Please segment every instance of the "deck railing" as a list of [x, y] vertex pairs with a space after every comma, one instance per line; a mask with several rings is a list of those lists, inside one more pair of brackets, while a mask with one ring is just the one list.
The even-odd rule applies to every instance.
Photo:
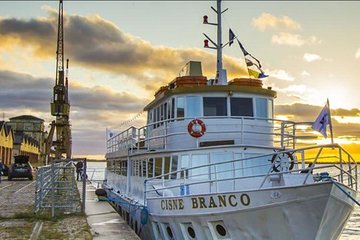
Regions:
[[[324, 181], [319, 176], [323, 173], [329, 173], [330, 178], [351, 188], [357, 191], [358, 187], [358, 168], [355, 160], [347, 151], [337, 144], [324, 145], [288, 150], [279, 151], [274, 153], [221, 162], [203, 165], [171, 172], [155, 177], [146, 179], [144, 183], [144, 204], [149, 199], [170, 196], [175, 196], [190, 195], [194, 193], [198, 194], [200, 188], [203, 192], [210, 193], [222, 193], [221, 189], [213, 188], [214, 183], [218, 183], [225, 182], [234, 184], [226, 184], [232, 188], [225, 191], [235, 191], [241, 188], [234, 183], [243, 180], [250, 179], [258, 185], [252, 184], [253, 190], [269, 187], [264, 184], [267, 180], [288, 174], [301, 174], [302, 178], [298, 185], [304, 185], [318, 181]], [[270, 159], [275, 155], [282, 155], [284, 154], [290, 154], [294, 155], [295, 167], [291, 170], [284, 168], [277, 172], [273, 171], [277, 161], [268, 164], [268, 170], [266, 173], [241, 176], [241, 175], [236, 176], [236, 172], [250, 169], [245, 167], [236, 169], [232, 168], [226, 171], [216, 171], [216, 166], [259, 158], [266, 157]], [[209, 168], [208, 173], [204, 174], [193, 175], [189, 174], [190, 171], [202, 168]], [[230, 171], [234, 177], [222, 178], [215, 177], [220, 173], [225, 173]], [[183, 178], [171, 179], [171, 176], [178, 176], [181, 174]], [[258, 165], [256, 166], [251, 166], [251, 168], [261, 168], [265, 165]], [[324, 159], [328, 160], [326, 164], [322, 163]], [[311, 167], [306, 165], [312, 161]], [[191, 190], [198, 189], [195, 191]]]
[[[207, 124], [207, 130], [204, 136], [208, 137], [222, 135], [224, 139], [228, 136], [234, 137], [235, 136], [239, 144], [245, 144], [255, 138], [260, 139], [266, 137], [269, 139], [265, 144], [281, 148], [296, 148], [298, 143], [303, 143], [308, 139], [315, 139], [318, 135], [309, 126], [310, 123], [296, 123], [291, 121], [287, 121], [274, 119], [257, 118], [243, 117], [204, 117], [200, 118]], [[175, 137], [188, 135], [187, 128], [187, 124], [194, 118], [182, 118], [178, 119], [170, 119], [163, 121], [155, 122], [139, 128], [131, 127], [114, 136], [107, 141], [107, 153], [112, 153], [120, 151], [126, 151], [137, 152], [154, 149], [168, 149], [168, 142], [171, 137]], [[225, 122], [225, 124], [214, 123], [213, 120], [217, 120]], [[224, 130], [224, 125], [229, 127]], [[194, 147], [200, 147], [198, 145]]]

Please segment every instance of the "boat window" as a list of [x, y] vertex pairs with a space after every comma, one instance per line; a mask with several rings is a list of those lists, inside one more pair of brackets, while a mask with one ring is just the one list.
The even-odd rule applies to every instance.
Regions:
[[[161, 107], [160, 106], [156, 108], [157, 111], [156, 122], [159, 122], [160, 120], [160, 115]], [[155, 124], [157, 125], [158, 128], [160, 125], [160, 123]]]
[[268, 102], [268, 114], [269, 118], [273, 118], [271, 119], [275, 118], [273, 116], [273, 100], [269, 99]]
[[[158, 121], [158, 117], [157, 112], [158, 112], [158, 108], [155, 108], [153, 111], [153, 122], [157, 122]], [[156, 128], [157, 126], [157, 124], [155, 124], [154, 123], [153, 128]]]
[[161, 105], [160, 106], [160, 121], [161, 121], [160, 125], [163, 125], [163, 122], [166, 111], [164, 107], [166, 106], [163, 104]]
[[186, 117], [189, 118], [193, 118], [201, 116], [201, 97], [199, 96], [190, 96], [186, 97]]
[[174, 119], [175, 117], [175, 98], [172, 98], [171, 103], [171, 118]]
[[154, 177], [154, 169], [153, 165], [154, 163], [154, 159], [152, 158], [151, 157], [148, 161], [148, 178], [150, 178]]
[[120, 164], [120, 174], [124, 176], [127, 176], [127, 161], [121, 161]]
[[[178, 156], [174, 155], [176, 156], [172, 156], [171, 162], [171, 166], [170, 171], [171, 172], [177, 171], [178, 161]], [[177, 178], [177, 174], [175, 173], [171, 174], [170, 177], [171, 179], [175, 179]]]
[[142, 177], [146, 177], [147, 169], [147, 161], [146, 160], [142, 160]]
[[[168, 174], [170, 171], [170, 157], [164, 157], [164, 170], [163, 174]], [[169, 177], [170, 176], [166, 176], [164, 177], [168, 179]]]
[[[181, 157], [181, 161], [180, 165], [181, 169], [188, 169], [190, 166], [190, 160], [189, 155], [182, 155]], [[181, 171], [180, 175], [183, 180], [183, 178], [187, 178], [189, 177], [188, 172], [188, 170], [183, 170], [185, 171]]]
[[167, 114], [166, 119], [171, 119], [171, 109], [172, 105], [171, 107], [171, 101], [168, 101], [167, 106]]
[[267, 99], [263, 98], [256, 98], [256, 117], [263, 118], [268, 118], [268, 104]]
[[[232, 178], [233, 176], [233, 166], [232, 162], [230, 163], [219, 164], [212, 166], [213, 170], [214, 171], [211, 171], [215, 173], [215, 177], [214, 175], [211, 176], [212, 180], [213, 178], [218, 180], [221, 179]], [[220, 163], [228, 161], [231, 161], [233, 157], [233, 153], [231, 152], [224, 152], [220, 153], [215, 153], [211, 154], [211, 163]]]
[[[190, 174], [190, 178], [193, 179], [209, 179], [209, 168], [208, 166], [204, 166], [199, 168], [191, 169]], [[208, 165], [209, 163], [207, 154], [193, 154], [191, 160], [191, 168], [198, 167], [196, 166]]]
[[[261, 174], [267, 174], [271, 165], [271, 160], [270, 162], [269, 156], [261, 157], [260, 155], [260, 157], [248, 159], [243, 161], [244, 169], [244, 176], [258, 175]], [[259, 154], [254, 154], [248, 153], [250, 154], [245, 154], [245, 158], [254, 157], [258, 155]]]
[[155, 177], [158, 176], [162, 175], [162, 158], [155, 158], [155, 166], [154, 164], [155, 172]]
[[177, 100], [177, 112], [176, 110], [177, 116], [175, 116], [179, 119], [180, 118], [184, 118], [184, 112], [185, 102], [184, 97], [178, 97]]
[[230, 98], [231, 106], [231, 115], [234, 116], [247, 116], [252, 117], [254, 116], [253, 111], [253, 105], [252, 98]]
[[135, 176], [139, 176], [139, 160], [135, 160], [133, 161], [132, 162], [132, 174], [130, 175]]
[[243, 172], [243, 161], [240, 159], [244, 158], [242, 157], [242, 153], [235, 153], [234, 156], [234, 165], [235, 177], [242, 177], [244, 175]]
[[204, 116], [227, 116], [227, 98], [225, 97], [204, 97], [203, 100], [203, 102]]

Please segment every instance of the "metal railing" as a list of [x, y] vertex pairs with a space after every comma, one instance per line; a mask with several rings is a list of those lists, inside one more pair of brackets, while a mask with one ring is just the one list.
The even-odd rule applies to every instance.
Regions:
[[[239, 190], [239, 186], [236, 186], [235, 181], [240, 180], [252, 179], [254, 190], [264, 188], [264, 183], [272, 177], [287, 174], [302, 174], [302, 180], [298, 182], [298, 185], [305, 185], [309, 183], [308, 178], [313, 177], [312, 182], [317, 181], [316, 177], [319, 173], [328, 171], [331, 178], [357, 191], [358, 187], [358, 168], [355, 160], [347, 151], [337, 144], [328, 144], [319, 146], [307, 147], [294, 150], [284, 150], [273, 153], [255, 156], [216, 163], [208, 164], [179, 170], [144, 180], [144, 203], [146, 204], [147, 199], [156, 198], [167, 196], [170, 190], [172, 196], [178, 196], [182, 195], [181, 187], [190, 188], [206, 184], [209, 188], [205, 190], [202, 186], [202, 190], [208, 193], [217, 193], [222, 192], [217, 189], [211, 187], [214, 183], [227, 182], [233, 182], [231, 191]], [[216, 171], [216, 166], [226, 164], [246, 161], [266, 157], [270, 159], [276, 155], [283, 155], [286, 154], [293, 154], [296, 167], [292, 169], [282, 169], [278, 172], [273, 172], [276, 162], [268, 163], [268, 172], [261, 174], [242, 175], [225, 178], [215, 178], [220, 173], [231, 172], [235, 176], [234, 172], [248, 170], [251, 168], [261, 168], [265, 165], [259, 165], [248, 167], [238, 168], [222, 171]], [[208, 173], [193, 175], [189, 174], [193, 169], [208, 168]], [[178, 176], [182, 174], [183, 178], [171, 179], [174, 174]], [[328, 164], [318, 164], [324, 162], [325, 158]], [[312, 161], [312, 166], [305, 166]]]
[[[304, 144], [309, 139], [316, 139], [319, 135], [311, 129], [311, 123], [307, 122], [301, 123], [274, 119], [247, 117], [226, 117], [219, 116], [215, 117], [202, 117], [207, 126], [207, 130], [204, 136], [211, 137], [220, 134], [224, 139], [236, 137], [239, 144], [246, 144], [250, 141], [257, 139], [268, 138], [264, 145], [270, 145], [276, 147], [283, 148], [287, 147], [291, 148], [295, 148], [298, 143]], [[169, 119], [152, 123], [139, 128], [131, 127], [114, 136], [107, 141], [107, 153], [111, 153], [123, 150], [125, 151], [138, 152], [143, 150], [160, 149], [168, 149], [168, 144], [169, 138], [184, 135], [189, 135], [186, 131], [187, 125], [193, 118], [180, 118], [176, 119]], [[223, 119], [226, 123], [219, 124]]]
[[38, 168], [36, 176], [35, 204], [35, 213], [42, 209], [51, 209], [51, 214], [53, 218], [55, 215], [55, 211], [59, 209], [63, 211], [67, 211], [74, 212], [77, 210], [79, 203], [79, 194], [77, 190], [77, 186], [75, 176], [75, 168], [72, 163], [72, 161], [62, 161]]

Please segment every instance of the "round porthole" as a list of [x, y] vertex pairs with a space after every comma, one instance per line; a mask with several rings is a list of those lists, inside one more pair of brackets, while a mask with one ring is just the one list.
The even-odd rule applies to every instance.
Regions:
[[166, 226], [168, 227], [166, 228], [168, 236], [172, 239], [173, 238], [173, 234], [171, 229], [170, 226]]
[[217, 233], [221, 236], [226, 236], [227, 233], [226, 230], [222, 225], [219, 224], [217, 225], [216, 226]]
[[191, 238], [195, 238], [196, 236], [195, 232], [193, 228], [189, 226], [187, 229], [188, 233], [188, 234]]

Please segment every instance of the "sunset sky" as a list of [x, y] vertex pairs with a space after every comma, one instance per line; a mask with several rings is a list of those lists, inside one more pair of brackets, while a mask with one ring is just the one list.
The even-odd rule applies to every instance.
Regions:
[[[203, 48], [203, 32], [216, 39], [215, 27], [202, 24], [202, 15], [209, 15], [209, 21], [215, 21], [216, 17], [210, 6], [216, 7], [216, 1], [74, 1], [64, 1], [65, 21], [65, 58], [70, 58], [70, 69], [69, 73], [73, 151], [75, 157], [84, 156], [103, 158], [105, 153], [105, 130], [108, 126], [117, 132], [132, 125], [139, 126], [144, 125], [145, 112], [128, 124], [122, 123], [136, 116], [153, 97], [154, 91], [176, 77], [183, 66], [190, 60], [202, 61], [203, 71], [208, 78], [214, 77], [216, 56], [213, 50]], [[223, 8], [230, 8], [223, 16], [224, 43], [227, 39], [227, 28], [231, 28], [247, 50], [261, 61], [264, 70], [270, 77], [263, 81], [265, 87], [271, 86], [278, 94], [275, 113], [279, 118], [300, 121], [314, 121], [328, 97], [332, 111], [335, 137], [337, 142], [351, 145], [351, 149], [360, 152], [360, 130], [360, 34], [358, 30], [360, 25], [360, 2], [311, 1], [223, 1]], [[46, 127], [53, 118], [50, 114], [50, 104], [55, 77], [58, 1], [0, 1], [0, 109], [6, 120], [19, 115], [28, 114], [45, 119]], [[224, 50], [224, 66], [227, 70], [229, 79], [244, 75], [244, 61], [241, 49], [235, 44]]]

